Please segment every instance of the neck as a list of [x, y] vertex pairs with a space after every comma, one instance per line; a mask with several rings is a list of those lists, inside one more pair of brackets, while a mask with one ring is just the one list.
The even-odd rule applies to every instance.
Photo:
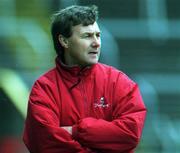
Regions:
[[90, 65], [88, 65], [78, 64], [78, 62], [74, 60], [73, 59], [69, 54], [64, 54], [64, 60], [62, 60], [63, 63], [69, 67], [72, 67], [77, 66], [81, 68], [85, 68], [86, 67]]

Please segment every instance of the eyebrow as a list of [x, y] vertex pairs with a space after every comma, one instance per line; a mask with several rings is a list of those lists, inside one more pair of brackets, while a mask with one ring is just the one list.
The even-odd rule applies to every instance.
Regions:
[[98, 34], [96, 33], [100, 34], [101, 32], [102, 31], [97, 31], [93, 32], [89, 31], [87, 31], [80, 34], [93, 34], [95, 33]]

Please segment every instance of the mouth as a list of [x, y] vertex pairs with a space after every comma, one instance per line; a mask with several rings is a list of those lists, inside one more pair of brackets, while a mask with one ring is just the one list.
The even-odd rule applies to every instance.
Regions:
[[87, 54], [91, 54], [94, 55], [98, 54], [98, 51], [91, 51]]

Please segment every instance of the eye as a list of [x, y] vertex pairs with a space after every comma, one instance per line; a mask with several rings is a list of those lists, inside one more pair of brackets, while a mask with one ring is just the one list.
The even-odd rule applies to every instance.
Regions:
[[100, 33], [97, 33], [96, 36], [98, 39], [100, 37]]
[[83, 38], [88, 38], [92, 36], [88, 33], [85, 33], [83, 36]]

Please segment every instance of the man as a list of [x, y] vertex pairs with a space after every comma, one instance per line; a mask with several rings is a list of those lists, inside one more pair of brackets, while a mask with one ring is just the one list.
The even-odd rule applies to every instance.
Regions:
[[23, 139], [27, 147], [31, 153], [132, 153], [138, 144], [141, 136], [146, 113], [146, 109], [142, 100], [137, 84], [132, 81], [122, 72], [112, 67], [98, 63], [100, 52], [101, 43], [99, 27], [97, 23], [98, 13], [96, 6], [70, 6], [55, 14], [51, 30], [55, 49], [57, 53], [56, 63], [56, 67], [52, 69], [38, 79], [33, 86], [29, 99], [28, 110]]

